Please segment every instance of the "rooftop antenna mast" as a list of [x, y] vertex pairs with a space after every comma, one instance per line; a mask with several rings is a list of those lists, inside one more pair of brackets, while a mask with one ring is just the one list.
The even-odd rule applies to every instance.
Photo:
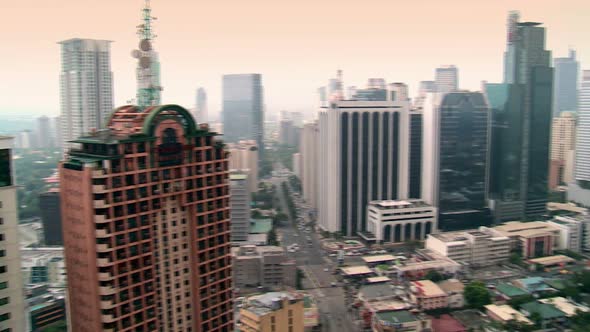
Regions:
[[159, 74], [160, 70], [157, 55], [153, 48], [152, 42], [157, 36], [153, 34], [152, 23], [158, 18], [151, 16], [151, 11], [150, 0], [146, 0], [142, 12], [142, 19], [143, 23], [137, 26], [137, 34], [140, 39], [139, 46], [139, 50], [132, 50], [132, 56], [138, 60], [136, 72], [137, 83], [138, 87], [137, 92], [137, 103], [140, 108], [144, 108], [160, 104], [160, 96], [162, 88], [160, 85], [160, 79]]

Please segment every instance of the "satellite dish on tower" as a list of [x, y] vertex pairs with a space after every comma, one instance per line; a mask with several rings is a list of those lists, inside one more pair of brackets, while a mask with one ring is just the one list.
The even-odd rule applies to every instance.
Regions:
[[141, 56], [141, 51], [137, 50], [133, 50], [131, 53], [131, 56], [134, 58], [139, 59]]
[[151, 58], [146, 56], [142, 56], [139, 60], [140, 67], [144, 69], [146, 69], [150, 67], [151, 63]]
[[147, 52], [151, 50], [151, 43], [148, 39], [144, 39], [140, 42], [139, 46], [142, 51]]

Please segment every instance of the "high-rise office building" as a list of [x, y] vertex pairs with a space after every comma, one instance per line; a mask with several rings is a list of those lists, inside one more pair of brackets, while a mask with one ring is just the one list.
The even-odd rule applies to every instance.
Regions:
[[69, 149], [75, 146], [68, 142], [102, 127], [105, 123], [113, 108], [113, 85], [110, 61], [110, 41], [86, 39], [69, 39], [61, 42], [61, 63], [60, 86], [61, 100], [60, 133], [62, 141], [61, 145], [65, 149]]
[[247, 241], [250, 225], [250, 191], [248, 187], [247, 174], [239, 173], [234, 173], [230, 175], [230, 203], [231, 211], [230, 215], [231, 225], [231, 242], [240, 241]]
[[106, 128], [92, 135], [81, 137], [74, 141], [82, 146], [82, 151], [70, 150], [68, 158], [60, 166], [60, 188], [71, 324], [72, 331], [188, 331], [228, 331], [232, 329], [232, 302], [228, 162], [223, 145], [205, 127], [199, 128], [187, 110], [175, 104], [153, 107], [124, 106], [114, 112]]
[[223, 115], [224, 139], [228, 142], [237, 142], [241, 140], [255, 140], [259, 150], [259, 159], [263, 160], [264, 144], [263, 140], [264, 128], [263, 95], [262, 79], [260, 74], [235, 74], [235, 75], [223, 75]]
[[45, 245], [63, 246], [63, 235], [60, 202], [60, 194], [58, 189], [54, 188], [49, 191], [39, 195], [39, 205], [43, 227]]
[[488, 158], [489, 109], [482, 93], [462, 91], [456, 92], [428, 94], [423, 106], [424, 128], [424, 158], [422, 184], [424, 200], [438, 208], [438, 225], [441, 230], [471, 229], [490, 224], [491, 220], [487, 202]]
[[40, 148], [46, 148], [53, 147], [53, 140], [51, 127], [50, 123], [50, 119], [46, 116], [42, 116], [37, 118], [37, 122], [36, 141], [36, 146]]
[[420, 81], [418, 95], [423, 95], [430, 92], [436, 92], [436, 82], [434, 81]]
[[553, 70], [550, 65], [551, 56], [549, 51], [545, 50], [545, 28], [534, 22], [520, 22], [518, 13], [510, 12], [508, 22], [508, 43], [505, 55], [505, 82], [501, 84], [486, 84], [485, 89], [489, 104], [492, 109], [492, 145], [490, 171], [490, 204], [496, 220], [522, 220], [535, 218], [545, 213], [548, 188], [549, 154], [551, 123]]
[[554, 116], [558, 116], [562, 111], [577, 111], [578, 105], [578, 84], [579, 64], [576, 58], [576, 51], [570, 49], [568, 57], [558, 58], [554, 58], [554, 64], [555, 70], [553, 92], [553, 112]]
[[578, 122], [576, 142], [574, 180], [568, 184], [568, 199], [582, 204], [586, 206], [590, 206], [590, 70], [583, 71], [579, 100]]
[[330, 105], [320, 109], [319, 120], [318, 204], [320, 228], [330, 232], [341, 232], [344, 236], [361, 235], [366, 231], [367, 219], [366, 209], [369, 202], [375, 200], [391, 200], [408, 198], [412, 186], [410, 172], [410, 140], [412, 136], [410, 132], [410, 102], [406, 99], [395, 99], [403, 94], [389, 88], [382, 93], [384, 99], [367, 101], [351, 100], [335, 100]]
[[436, 92], [446, 93], [458, 90], [458, 68], [453, 65], [447, 65], [436, 68], [435, 75], [435, 84]]
[[208, 123], [208, 109], [207, 94], [205, 89], [201, 87], [197, 89], [196, 96], [196, 120], [200, 123]]
[[18, 218], [17, 187], [15, 183], [14, 169], [12, 162], [12, 155], [13, 139], [10, 137], [0, 136], [0, 240], [2, 247], [0, 261], [0, 297], [2, 304], [0, 307], [0, 330], [5, 331], [25, 331], [24, 300], [23, 279], [21, 275], [21, 262], [19, 249], [20, 247], [18, 239]]
[[258, 177], [259, 151], [255, 140], [246, 140], [235, 143], [228, 143], [226, 149], [229, 153], [229, 164], [230, 170], [244, 173], [248, 175], [248, 188], [252, 193], [258, 191]]
[[310, 205], [313, 209], [317, 209], [318, 205], [318, 158], [319, 148], [318, 150], [319, 134], [318, 124], [316, 120], [315, 122], [305, 123], [302, 130], [300, 148], [302, 166], [301, 173], [301, 180], [303, 193], [303, 197], [306, 203]]
[[552, 121], [551, 140], [551, 146], [549, 178], [549, 187], [551, 190], [572, 180], [566, 178], [566, 170], [568, 167], [573, 167], [573, 165], [568, 165], [568, 154], [575, 149], [576, 129], [576, 118], [574, 112], [564, 111], [559, 114], [559, 116], [555, 116]]

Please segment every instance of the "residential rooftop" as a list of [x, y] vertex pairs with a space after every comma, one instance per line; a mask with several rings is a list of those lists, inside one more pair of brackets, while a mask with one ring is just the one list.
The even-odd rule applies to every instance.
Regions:
[[383, 262], [392, 261], [396, 259], [396, 257], [392, 255], [379, 255], [375, 256], [365, 256], [361, 258], [367, 263], [374, 263]]
[[540, 301], [533, 301], [521, 305], [521, 310], [530, 314], [535, 312], [539, 313], [543, 320], [547, 320], [552, 319], [566, 317], [566, 314], [555, 306], [551, 304], [539, 302]]
[[352, 266], [350, 267], [342, 267], [341, 270], [344, 275], [349, 276], [361, 275], [366, 274], [370, 274], [374, 272], [368, 267], [366, 266]]
[[508, 305], [499, 305], [491, 304], [485, 306], [485, 309], [494, 315], [500, 318], [500, 320], [505, 321], [516, 320], [527, 324], [531, 324], [533, 323], [520, 312]]
[[401, 324], [413, 322], [418, 319], [414, 314], [407, 310], [399, 310], [397, 311], [385, 311], [376, 313], [376, 318], [380, 321], [392, 324]]
[[412, 284], [417, 290], [420, 295], [427, 297], [432, 297], [445, 296], [446, 294], [439, 286], [430, 280], [420, 280], [418, 281], [413, 281]]
[[515, 236], [527, 238], [532, 237], [536, 237], [555, 233], [560, 231], [553, 226], [552, 226], [544, 222], [535, 221], [533, 222], [508, 222], [504, 224], [497, 226], [492, 228], [497, 231], [506, 236], [512, 237]]
[[555, 265], [557, 264], [564, 263], [568, 263], [575, 262], [575, 259], [572, 258], [564, 255], [553, 255], [555, 256], [550, 256], [531, 259], [527, 261], [533, 264], [539, 264], [545, 266]]
[[590, 309], [586, 306], [579, 304], [574, 303], [565, 298], [561, 297], [554, 297], [552, 298], [548, 298], [539, 300], [539, 302], [552, 305], [559, 310], [563, 312], [569, 317], [576, 315], [577, 311], [588, 312]]

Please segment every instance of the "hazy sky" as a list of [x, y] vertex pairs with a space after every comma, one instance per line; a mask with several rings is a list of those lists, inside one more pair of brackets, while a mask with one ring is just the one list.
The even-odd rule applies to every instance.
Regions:
[[[209, 95], [209, 112], [217, 112], [221, 107], [221, 75], [231, 73], [262, 73], [265, 90], [265, 99], [269, 112], [284, 110], [315, 111], [316, 90], [340, 68], [344, 70], [345, 85], [364, 86], [367, 77], [384, 77], [390, 82], [404, 82], [409, 84], [411, 93], [415, 94], [418, 81], [433, 79], [434, 68], [442, 64], [456, 64], [460, 69], [460, 88], [479, 89], [481, 80], [500, 81], [502, 74], [502, 53], [505, 47], [507, 10], [521, 10], [521, 19], [544, 23], [548, 30], [547, 46], [555, 56], [565, 56], [570, 45], [576, 49], [583, 68], [590, 68], [590, 0], [339, 0], [152, 0], [153, 15], [158, 17], [155, 28], [158, 37], [155, 43], [162, 64], [163, 102], [193, 107], [195, 91], [198, 86], [205, 87]], [[134, 61], [129, 52], [137, 46], [136, 27], [139, 23], [142, 0], [0, 0], [0, 89], [0, 112], [33, 113], [55, 115], [59, 113], [59, 41], [76, 37], [112, 40], [112, 69], [114, 73], [115, 104], [120, 105], [135, 95]]]

